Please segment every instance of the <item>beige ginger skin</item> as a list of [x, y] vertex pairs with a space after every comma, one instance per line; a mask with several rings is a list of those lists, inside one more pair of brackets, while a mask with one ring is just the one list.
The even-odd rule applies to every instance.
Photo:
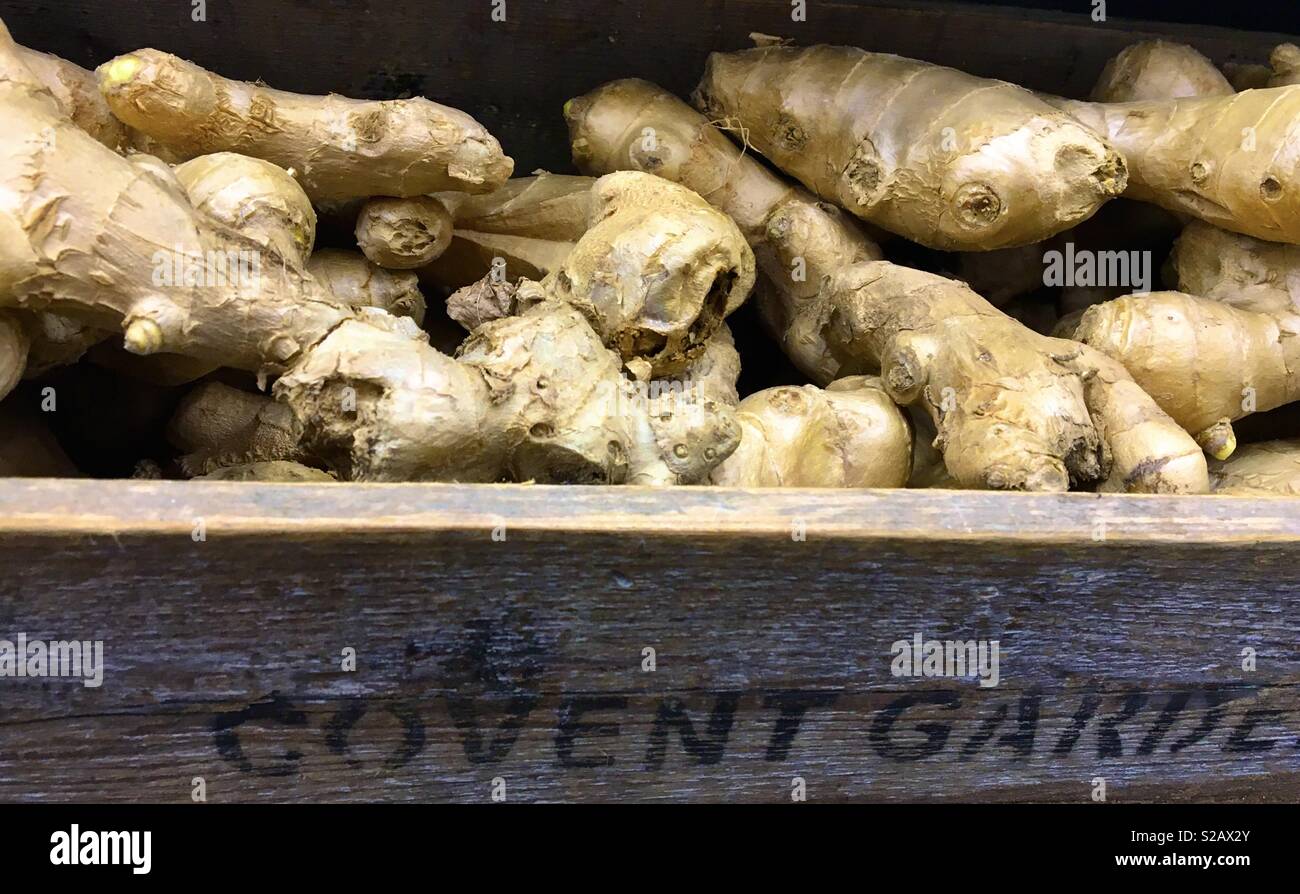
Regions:
[[823, 279], [844, 265], [882, 257], [879, 248], [852, 219], [798, 187], [782, 180], [738, 147], [702, 115], [671, 94], [646, 81], [631, 79], [612, 82], [566, 104], [565, 111], [575, 163], [584, 172], [599, 175], [618, 170], [641, 170], [682, 184], [734, 219], [752, 248], [762, 277], [755, 291], [764, 322], [802, 373], [820, 385], [835, 379], [839, 368], [818, 335], [816, 322], [807, 317]]
[[380, 195], [405, 197], [445, 190], [487, 192], [503, 184], [514, 167], [495, 138], [467, 114], [422, 98], [386, 101], [365, 101], [336, 96], [305, 96], [224, 78], [185, 60], [150, 48], [115, 58], [98, 69], [100, 89], [115, 117], [187, 158], [227, 151], [253, 156], [296, 171], [313, 202], [336, 201]]
[[1112, 103], [1203, 96], [1228, 95], [1236, 92], [1228, 80], [1208, 58], [1189, 45], [1157, 39], [1132, 44], [1108, 61], [1089, 97], [1090, 101]]
[[699, 482], [736, 447], [740, 435], [734, 426], [717, 426], [715, 443], [693, 442], [698, 452], [684, 454], [659, 441], [644, 405], [628, 392], [618, 355], [605, 348], [582, 314], [568, 304], [544, 300], [518, 315], [488, 322], [474, 331], [453, 360], [429, 348], [412, 325], [381, 314], [371, 322], [351, 321], [337, 327], [302, 362], [275, 383], [275, 396], [291, 405], [306, 428], [306, 444], [332, 468], [349, 480], [533, 481], [551, 483], [656, 485]]
[[15, 45], [16, 54], [27, 67], [51, 93], [66, 113], [78, 127], [109, 148], [122, 151], [132, 144], [133, 136], [129, 128], [114, 116], [101, 94], [96, 74], [60, 57]]
[[679, 374], [701, 354], [726, 317], [746, 299], [755, 282], [755, 256], [734, 222], [690, 190], [662, 178], [628, 170], [599, 178], [592, 186], [591, 224], [559, 267], [540, 283], [524, 280], [517, 284], [501, 283], [490, 276], [450, 297], [447, 305], [452, 317], [468, 327], [540, 301], [554, 299], [575, 306], [641, 380]]
[[411, 317], [418, 325], [423, 325], [426, 312], [426, 303], [415, 274], [408, 271], [395, 271], [378, 267], [357, 252], [338, 249], [327, 249], [314, 253], [306, 265], [307, 272], [329, 291], [338, 302], [354, 308], [370, 307], [382, 309], [395, 316]]
[[1300, 439], [1270, 441], [1246, 445], [1240, 448], [1227, 460], [1212, 462], [1209, 466], [1213, 493], [1245, 496], [1300, 496]]
[[328, 473], [293, 461], [275, 460], [225, 466], [203, 475], [197, 476], [195, 480], [272, 483], [332, 483], [337, 480]]
[[1020, 87], [913, 60], [851, 48], [767, 46], [738, 52], [712, 54], [694, 100], [699, 108], [818, 195], [883, 228], [935, 249], [981, 251], [1040, 242], [1092, 215], [1102, 203], [1124, 191], [1127, 177], [1124, 160], [1103, 138]]
[[1213, 299], [1169, 291], [1127, 296], [1090, 308], [1084, 314], [1072, 337], [1120, 361], [1153, 399], [1217, 459], [1227, 459], [1237, 445], [1229, 423], [1257, 411], [1264, 411], [1300, 399], [1300, 315], [1294, 309], [1265, 313], [1235, 307]]
[[[648, 413], [650, 427], [663, 455], [672, 457], [674, 463], [691, 470], [716, 467], [735, 446], [742, 433], [735, 412], [740, 401], [736, 387], [742, 364], [729, 327], [724, 323], [708, 341], [703, 352], [681, 374], [644, 382], [630, 382], [627, 386]], [[689, 483], [707, 483], [707, 476], [692, 477]]]
[[317, 216], [306, 194], [296, 180], [283, 168], [265, 161], [236, 153], [224, 152], [199, 157], [175, 167], [174, 175], [184, 188], [194, 208], [226, 224], [288, 261], [303, 265], [313, 250], [316, 234]]
[[420, 272], [421, 277], [451, 288], [468, 286], [491, 274], [497, 282], [513, 282], [521, 278], [539, 281], [558, 268], [590, 225], [594, 179], [590, 177], [541, 173], [528, 177], [514, 178], [492, 193], [475, 196], [442, 192], [436, 197], [453, 214], [452, 242], [439, 258]]
[[[315, 241], [316, 214], [301, 187], [285, 170], [266, 162], [230, 152], [196, 158], [171, 170], [148, 156], [133, 156], [132, 161], [166, 181], [174, 177], [195, 209], [233, 228], [265, 250], [299, 266], [305, 263]], [[112, 334], [56, 313], [38, 311], [31, 320], [32, 352], [29, 375], [74, 362]], [[182, 384], [196, 380], [219, 366], [164, 352], [136, 358], [103, 346], [90, 354], [104, 365], [157, 384]]]
[[[0, 32], [0, 102], [9, 125], [0, 134], [0, 302], [34, 311], [52, 310], [99, 328], [123, 331], [126, 347], [136, 353], [178, 352], [215, 363], [253, 370], [280, 368], [348, 315], [310, 277], [254, 241], [193, 209], [181, 184], [162, 165], [129, 162], [76, 128], [37, 80], [21, 66], [7, 32]], [[159, 274], [175, 258], [209, 259], [244, 252], [263, 254], [260, 277], [226, 277], [223, 281], [165, 285]], [[54, 135], [53, 146], [30, 136], [48, 131]]]
[[1171, 211], [1186, 214], [1225, 229], [1273, 242], [1300, 243], [1300, 154], [1293, 150], [1300, 138], [1300, 85], [1248, 91], [1231, 95], [1111, 104], [1055, 100], [1057, 105], [1106, 138], [1125, 155], [1130, 170], [1126, 197], [1157, 204]]
[[887, 392], [902, 406], [921, 405], [932, 418], [947, 470], [960, 486], [1062, 492], [1072, 486], [1098, 485], [1105, 491], [1200, 493], [1208, 488], [1205, 459], [1196, 442], [1143, 392], [1119, 363], [1083, 345], [1036, 334], [997, 310], [960, 282], [884, 262], [869, 262], [848, 267], [827, 282], [823, 295], [827, 342], [846, 363], [879, 368]]
[[831, 383], [825, 390], [812, 385], [775, 387], [758, 392], [741, 401], [736, 416], [742, 430], [740, 447], [712, 473], [711, 484], [736, 487], [901, 487], [907, 483], [912, 467], [912, 431], [907, 419], [876, 377], [855, 376]]
[[[95, 326], [123, 331], [125, 347], [138, 354], [171, 352], [255, 372], [282, 374], [273, 391], [304, 423], [305, 445], [345, 477], [366, 480], [528, 480], [668, 483], [706, 476], [713, 466], [689, 469], [662, 456], [644, 411], [609, 402], [624, 386], [619, 357], [605, 348], [584, 317], [569, 306], [544, 305], [475, 333], [456, 360], [434, 350], [412, 321], [375, 309], [342, 306], [313, 276], [215, 219], [193, 210], [181, 184], [160, 165], [127, 161], [74, 126], [44, 86], [19, 61], [8, 33], [0, 28], [0, 108], [10, 126], [0, 130], [0, 303], [32, 310], [54, 309]], [[160, 245], [199, 258], [211, 252], [263, 251], [261, 276], [217, 282], [160, 282], [154, 253]], [[734, 449], [735, 435], [715, 451], [715, 465]], [[49, 128], [56, 138], [50, 143], [29, 139]]]
[[452, 240], [453, 220], [447, 209], [438, 199], [426, 196], [407, 198], [375, 197], [366, 202], [359, 212], [355, 229], [358, 246], [367, 259], [379, 267], [398, 270], [414, 269], [425, 266], [442, 255]]
[[1220, 229], [1204, 222], [1194, 221], [1186, 226], [1174, 244], [1169, 263], [1176, 274], [1178, 290], [1186, 293], [1216, 300], [1241, 309], [1268, 313], [1300, 311], [1300, 246], [1265, 241]]

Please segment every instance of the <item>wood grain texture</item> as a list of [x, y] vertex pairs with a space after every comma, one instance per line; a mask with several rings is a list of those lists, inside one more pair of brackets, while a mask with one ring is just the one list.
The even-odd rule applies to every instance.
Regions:
[[[493, 22], [488, 0], [437, 2], [426, 0], [222, 0], [208, 3], [207, 22], [192, 22], [190, 3], [143, 0], [0, 0], [0, 13], [18, 41], [92, 67], [120, 53], [150, 45], [192, 59], [223, 74], [305, 93], [335, 92], [363, 98], [389, 98], [419, 94], [467, 110], [497, 135], [523, 175], [537, 168], [571, 171], [566, 129], [560, 111], [564, 102], [614, 78], [645, 77], [684, 97], [694, 88], [709, 51], [748, 47], [750, 31], [772, 32], [805, 43], [845, 43], [922, 59], [1071, 96], [1085, 96], [1108, 58], [1132, 42], [1156, 36], [1191, 42], [1216, 61], [1264, 62], [1271, 48], [1296, 36], [1195, 25], [1134, 22], [1122, 18], [1123, 4], [1112, 3], [1110, 21], [1093, 23], [1083, 2], [1077, 15], [968, 4], [857, 0], [811, 0], [806, 22], [792, 22], [788, 0], [658, 0], [654, 3], [621, 3], [604, 0], [508, 0], [506, 22]], [[1287, 19], [1270, 14], [1268, 22], [1282, 28]]]
[[[510, 800], [789, 801], [793, 779], [803, 779], [810, 800], [1086, 800], [1104, 778], [1110, 800], [1300, 800], [1300, 508], [1285, 500], [918, 492], [735, 491], [426, 486], [255, 486], [213, 483], [0, 481], [0, 639], [103, 640], [106, 669], [102, 687], [46, 678], [0, 678], [0, 801], [186, 801], [200, 776], [211, 800], [488, 800], [498, 779]], [[296, 91], [385, 98], [419, 93], [467, 109], [500, 136], [521, 171], [570, 168], [561, 103], [610, 79], [639, 75], [689, 93], [709, 51], [745, 47], [749, 30], [901, 53], [1069, 95], [1085, 94], [1106, 58], [1133, 41], [1156, 35], [1191, 42], [1217, 61], [1258, 61], [1287, 36], [935, 3], [812, 2], [807, 23], [790, 23], [785, 0], [667, 0], [654, 4], [512, 0], [507, 23], [492, 23], [489, 4], [359, 0], [210, 3], [208, 22], [192, 22], [188, 3], [0, 0], [0, 14], [20, 41], [88, 65], [149, 44], [227, 73]], [[912, 637], [1000, 642], [1001, 685], [891, 675], [891, 643]], [[341, 670], [343, 649], [356, 649], [356, 672]], [[1256, 670], [1241, 669], [1245, 648], [1257, 651]], [[656, 671], [643, 671], [644, 649], [655, 649]]]
[[[1109, 800], [1300, 800], [1300, 504], [1287, 500], [1012, 495], [987, 493], [658, 490], [429, 485], [269, 486], [205, 483], [4, 481], [0, 488], [1, 638], [104, 640], [106, 672], [99, 689], [64, 680], [0, 679], [0, 800], [185, 800], [200, 775], [212, 800], [489, 800], [496, 779], [512, 800], [662, 800], [789, 801], [792, 779], [803, 778], [810, 800], [1088, 800], [1096, 777], [1106, 779]], [[891, 675], [891, 644], [919, 632], [926, 638], [999, 640], [1001, 684]], [[343, 649], [357, 649], [357, 671], [341, 671]], [[643, 649], [655, 648], [657, 670], [643, 671]], [[1242, 670], [1241, 651], [1257, 651], [1256, 670]]]

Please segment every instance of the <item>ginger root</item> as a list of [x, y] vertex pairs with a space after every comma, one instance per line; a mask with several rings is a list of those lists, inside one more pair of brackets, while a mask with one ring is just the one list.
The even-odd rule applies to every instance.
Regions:
[[0, 311], [0, 400], [7, 396], [24, 376], [27, 366], [31, 340], [23, 320], [17, 313]]
[[184, 454], [177, 463], [187, 476], [201, 476], [226, 466], [284, 460], [299, 461], [306, 457], [301, 445], [302, 429], [290, 408], [266, 396], [247, 392], [213, 381], [197, 386], [181, 401], [168, 425], [167, 436], [170, 443]]
[[418, 325], [423, 325], [426, 312], [426, 302], [419, 288], [417, 275], [410, 272], [389, 270], [376, 266], [359, 253], [345, 250], [331, 249], [316, 252], [307, 263], [307, 272], [341, 303], [353, 308], [371, 307], [382, 309], [396, 316], [411, 317]]
[[724, 319], [744, 301], [755, 283], [755, 256], [734, 222], [691, 191], [673, 182], [630, 170], [601, 177], [592, 187], [591, 225], [557, 270], [538, 283], [523, 279], [517, 286], [498, 282], [492, 276], [452, 296], [447, 303], [452, 317], [467, 326], [551, 299], [562, 301], [580, 310], [607, 345], [637, 369], [639, 379], [678, 374], [699, 356]]
[[128, 127], [114, 116], [100, 92], [97, 74], [59, 57], [14, 44], [16, 55], [51, 93], [74, 124], [104, 145], [117, 151], [122, 151], [132, 145], [134, 136]]
[[26, 378], [36, 378], [56, 368], [73, 364], [82, 358], [86, 352], [112, 336], [111, 332], [89, 326], [60, 314], [48, 312], [23, 314], [30, 340], [30, 348], [28, 353]]
[[1072, 337], [1120, 361], [1147, 393], [1216, 459], [1226, 459], [1237, 446], [1230, 422], [1255, 412], [1268, 410], [1300, 398], [1300, 315], [1294, 311], [1267, 313], [1246, 310], [1211, 299], [1170, 291], [1123, 297], [1094, 307], [1085, 312]]
[[[97, 328], [123, 330], [127, 349], [140, 354], [171, 352], [247, 370], [275, 372], [350, 315], [302, 270], [217, 221], [194, 210], [181, 184], [161, 164], [129, 162], [76, 128], [37, 79], [21, 65], [7, 32], [0, 29], [0, 105], [8, 125], [0, 131], [0, 305], [56, 312]], [[51, 142], [31, 138], [43, 132], [53, 135]]]
[[1300, 496], [1300, 439], [1261, 442], [1240, 447], [1229, 459], [1210, 463], [1211, 486], [1214, 493], [1247, 496]]
[[467, 114], [420, 98], [386, 101], [365, 101], [336, 96], [303, 96], [224, 78], [175, 56], [148, 48], [113, 59], [98, 68], [100, 89], [115, 117], [187, 158], [227, 151], [255, 156], [296, 172], [314, 203], [380, 195], [407, 197], [443, 190], [489, 192], [509, 178], [513, 165], [493, 136]]
[[[307, 272], [191, 206], [180, 183], [158, 164], [128, 162], [77, 129], [14, 54], [7, 33], [0, 28], [0, 109], [11, 126], [0, 131], [0, 301], [30, 309], [53, 308], [105, 328], [123, 327], [127, 349], [140, 353], [172, 352], [258, 373], [280, 375], [273, 392], [304, 425], [304, 446], [346, 477], [371, 480], [524, 480], [671, 483], [691, 477], [700, 480], [735, 447], [738, 429], [715, 447], [708, 465], [680, 470], [667, 462], [644, 410], [626, 399], [621, 363], [573, 306], [546, 303], [519, 317], [492, 322], [468, 339], [456, 360], [434, 351], [413, 321], [375, 309], [343, 306]], [[653, 243], [668, 252], [657, 272], [690, 281], [678, 290], [661, 281], [645, 298], [713, 299], [721, 309], [744, 298], [746, 245], [727, 220], [696, 198], [701, 208], [678, 219], [690, 230]], [[245, 250], [261, 254], [257, 276], [210, 277], [206, 262], [194, 278], [161, 276], [175, 257], [226, 257]], [[724, 230], [730, 224], [736, 247], [709, 243], [701, 231]], [[26, 138], [47, 128], [56, 134], [52, 146]], [[693, 330], [703, 344], [722, 323]], [[684, 258], [671, 252], [693, 247], [704, 256]], [[658, 201], [663, 188], [644, 186], [643, 194]]]
[[1239, 92], [1251, 89], [1260, 89], [1272, 86], [1268, 83], [1273, 74], [1272, 70], [1267, 65], [1228, 62], [1222, 67], [1225, 75], [1234, 89]]
[[729, 327], [724, 323], [706, 344], [703, 353], [679, 376], [627, 383], [626, 388], [645, 409], [660, 452], [680, 482], [701, 483], [707, 481], [705, 470], [712, 469], [735, 447], [741, 431], [735, 413], [739, 400], [737, 388], [741, 362]]
[[[267, 162], [233, 153], [218, 153], [181, 164], [173, 171], [146, 156], [133, 156], [131, 161], [166, 182], [175, 177], [195, 209], [223, 223], [284, 260], [302, 266], [315, 241], [316, 214], [302, 189], [286, 171]], [[29, 328], [32, 340], [29, 376], [38, 375], [52, 368], [74, 362], [90, 350], [92, 361], [121, 374], [162, 385], [178, 385], [193, 381], [216, 369], [218, 365], [169, 352], [137, 357], [104, 343], [112, 333], [57, 313], [37, 312]], [[161, 272], [155, 263], [155, 274], [180, 279], [184, 265], [165, 257]], [[263, 256], [245, 247], [243, 257], [251, 268], [259, 268]], [[230, 258], [217, 259], [218, 270]], [[199, 273], [208, 272], [205, 258]]]
[[221, 152], [196, 158], [176, 167], [173, 173], [184, 188], [194, 208], [226, 224], [286, 260], [304, 265], [314, 246], [317, 221], [316, 214], [306, 194], [296, 180], [281, 167], [256, 158], [229, 152]]
[[1176, 274], [1178, 291], [1206, 298], [1211, 298], [1241, 309], [1269, 313], [1285, 313], [1300, 310], [1300, 247], [1259, 240], [1252, 237], [1226, 231], [1200, 221], [1194, 221], [1188, 224], [1175, 242], [1169, 262]]
[[1267, 86], [1272, 87], [1300, 85], [1300, 47], [1290, 43], [1276, 46], [1270, 55], [1271, 74]]
[[875, 377], [857, 376], [839, 380], [824, 389], [812, 385], [776, 387], [757, 392], [740, 403], [736, 416], [742, 430], [739, 448], [712, 473], [711, 484], [735, 487], [901, 487], [908, 482], [912, 463], [912, 430], [905, 416]]
[[979, 78], [940, 66], [851, 48], [766, 46], [737, 53], [713, 53], [695, 97], [696, 106], [821, 197], [870, 222], [931, 248], [981, 251], [1039, 242], [1091, 216], [1103, 202], [1123, 192], [1126, 182], [1125, 161], [1104, 139], [1027, 91], [1011, 84]]
[[961, 486], [1054, 491], [1098, 483], [1105, 491], [1200, 493], [1208, 488], [1205, 460], [1196, 443], [1147, 396], [1117, 362], [1086, 346], [1032, 333], [958, 282], [885, 262], [870, 262], [847, 267], [824, 285], [822, 300], [826, 342], [851, 366], [881, 369], [886, 391], [903, 407], [921, 403], [931, 416], [947, 469]]
[[604, 347], [596, 332], [572, 305], [546, 300], [518, 315], [489, 322], [474, 332], [453, 359], [430, 349], [412, 323], [380, 314], [339, 324], [294, 368], [276, 382], [273, 392], [304, 422], [306, 446], [348, 480], [536, 481], [541, 483], [632, 484], [691, 483], [702, 479], [737, 446], [739, 429], [719, 424], [717, 443], [694, 443], [698, 451], [682, 459], [657, 438], [646, 408], [627, 387], [618, 355]]
[[1129, 46], [1108, 61], [1089, 97], [1090, 101], [1112, 103], [1234, 94], [1235, 90], [1228, 80], [1208, 58], [1189, 45], [1157, 39], [1139, 42]]
[[764, 279], [755, 292], [763, 322], [801, 372], [821, 385], [837, 376], [837, 366], [804, 313], [816, 297], [822, 279], [846, 264], [881, 258], [880, 250], [853, 220], [803, 190], [781, 180], [755, 159], [749, 158], [702, 115], [671, 94], [646, 81], [633, 79], [611, 82], [565, 105], [574, 161], [583, 172], [599, 175], [619, 170], [641, 170], [684, 185], [733, 218], [753, 250]]
[[496, 191], [479, 197], [444, 192], [436, 197], [452, 212], [454, 225], [451, 243], [445, 252], [421, 272], [421, 276], [453, 289], [468, 286], [491, 274], [496, 282], [513, 282], [521, 277], [536, 281], [557, 270], [590, 225], [594, 178], [540, 173], [530, 177], [512, 179]]
[[1130, 171], [1126, 197], [1157, 204], [1171, 211], [1189, 215], [1226, 229], [1274, 242], [1300, 243], [1300, 156], [1291, 150], [1300, 132], [1300, 86], [1248, 91], [1232, 95], [1112, 104], [1054, 100], [1055, 104], [1109, 140], [1123, 153]]
[[426, 195], [410, 198], [377, 197], [371, 199], [362, 206], [357, 219], [355, 233], [359, 247], [368, 260], [382, 268], [403, 270], [423, 267], [442, 255], [451, 242], [453, 227], [452, 216], [438, 199]]
[[328, 473], [293, 461], [266, 461], [221, 467], [203, 475], [196, 476], [196, 480], [249, 482], [308, 483], [332, 483], [338, 480]]

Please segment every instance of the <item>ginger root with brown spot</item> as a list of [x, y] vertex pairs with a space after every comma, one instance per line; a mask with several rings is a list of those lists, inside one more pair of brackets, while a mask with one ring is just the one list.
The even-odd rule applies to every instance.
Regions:
[[1153, 399], [1216, 459], [1227, 459], [1237, 444], [1229, 422], [1300, 399], [1300, 312], [1293, 310], [1265, 313], [1239, 308], [1211, 299], [1170, 291], [1123, 297], [1086, 310], [1072, 337], [1118, 360]]
[[366, 202], [359, 212], [355, 229], [358, 246], [367, 259], [381, 268], [404, 270], [423, 267], [442, 255], [452, 241], [453, 219], [439, 199], [427, 196], [409, 198], [376, 197]]
[[1214, 493], [1244, 496], [1300, 496], [1300, 439], [1270, 441], [1246, 445], [1240, 448], [1227, 460], [1210, 463], [1211, 486]]
[[755, 284], [755, 256], [734, 222], [692, 191], [662, 178], [631, 171], [606, 175], [593, 184], [591, 224], [559, 268], [539, 283], [526, 280], [509, 287], [492, 279], [450, 297], [447, 309], [456, 320], [478, 322], [490, 317], [492, 302], [507, 312], [554, 298], [573, 306], [585, 316], [604, 341], [628, 363], [643, 370], [642, 379], [681, 373], [701, 352], [727, 316], [744, 301]]
[[845, 367], [880, 368], [887, 392], [902, 406], [922, 404], [931, 416], [947, 469], [961, 486], [1050, 491], [1097, 484], [1106, 491], [1197, 493], [1207, 490], [1205, 459], [1196, 443], [1140, 389], [1119, 363], [1083, 345], [1036, 334], [1000, 312], [959, 282], [882, 261], [849, 266], [827, 282], [822, 299], [826, 341], [843, 359]]
[[145, 48], [116, 58], [98, 68], [100, 89], [115, 117], [187, 158], [232, 150], [296, 170], [305, 190], [314, 202], [380, 195], [408, 197], [444, 190], [490, 192], [508, 179], [514, 165], [491, 134], [466, 113], [420, 98], [386, 101], [365, 101], [336, 96], [305, 96], [224, 78], [176, 56]]
[[1120, 194], [1126, 185], [1125, 159], [1102, 138], [1023, 88], [922, 62], [850, 48], [769, 46], [737, 52], [712, 54], [694, 100], [699, 108], [818, 195], [875, 224], [931, 248], [981, 251], [1039, 242], [1091, 216], [1105, 201]]
[[1211, 60], [1189, 45], [1157, 39], [1132, 44], [1108, 61], [1089, 97], [1091, 101], [1112, 103], [1232, 94], [1237, 92]]
[[680, 375], [646, 381], [630, 381], [627, 386], [646, 409], [659, 451], [679, 481], [697, 483], [708, 481], [704, 471], [716, 467], [733, 447], [740, 431], [735, 413], [739, 400], [737, 388], [741, 362], [729, 327], [724, 323], [709, 340], [702, 354]]
[[742, 430], [740, 446], [712, 475], [711, 484], [736, 487], [901, 487], [908, 482], [912, 463], [912, 429], [904, 415], [876, 377], [855, 376], [833, 382], [825, 390], [812, 385], [776, 387], [757, 392], [741, 402], [736, 415]]
[[881, 258], [880, 249], [852, 219], [798, 187], [784, 181], [738, 147], [702, 115], [666, 91], [646, 81], [633, 79], [611, 82], [565, 105], [574, 161], [583, 172], [600, 175], [619, 170], [641, 170], [684, 185], [733, 218], [753, 250], [763, 278], [754, 292], [765, 326], [780, 343], [795, 365], [814, 381], [822, 385], [836, 378], [838, 368], [805, 313], [816, 299], [822, 279], [847, 264]]

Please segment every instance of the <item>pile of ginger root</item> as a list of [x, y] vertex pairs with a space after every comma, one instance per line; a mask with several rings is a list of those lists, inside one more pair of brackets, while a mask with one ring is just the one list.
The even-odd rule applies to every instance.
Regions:
[[695, 93], [683, 98], [641, 79], [601, 84], [552, 111], [567, 124], [575, 173], [516, 173], [500, 142], [470, 115], [425, 98], [382, 100], [300, 95], [230, 79], [162, 51], [142, 48], [104, 61], [95, 72], [18, 44], [0, 24], [0, 473], [9, 474], [303, 483], [412, 481], [722, 487], [956, 488], [1123, 493], [1300, 493], [1300, 347], [1300, 153], [1300, 85], [1288, 80], [1294, 47], [1278, 47], [1267, 70], [1220, 69], [1192, 47], [1157, 40], [1135, 44], [1109, 62], [1086, 99], [1053, 96], [912, 59], [755, 35], [755, 48], [710, 55]]

